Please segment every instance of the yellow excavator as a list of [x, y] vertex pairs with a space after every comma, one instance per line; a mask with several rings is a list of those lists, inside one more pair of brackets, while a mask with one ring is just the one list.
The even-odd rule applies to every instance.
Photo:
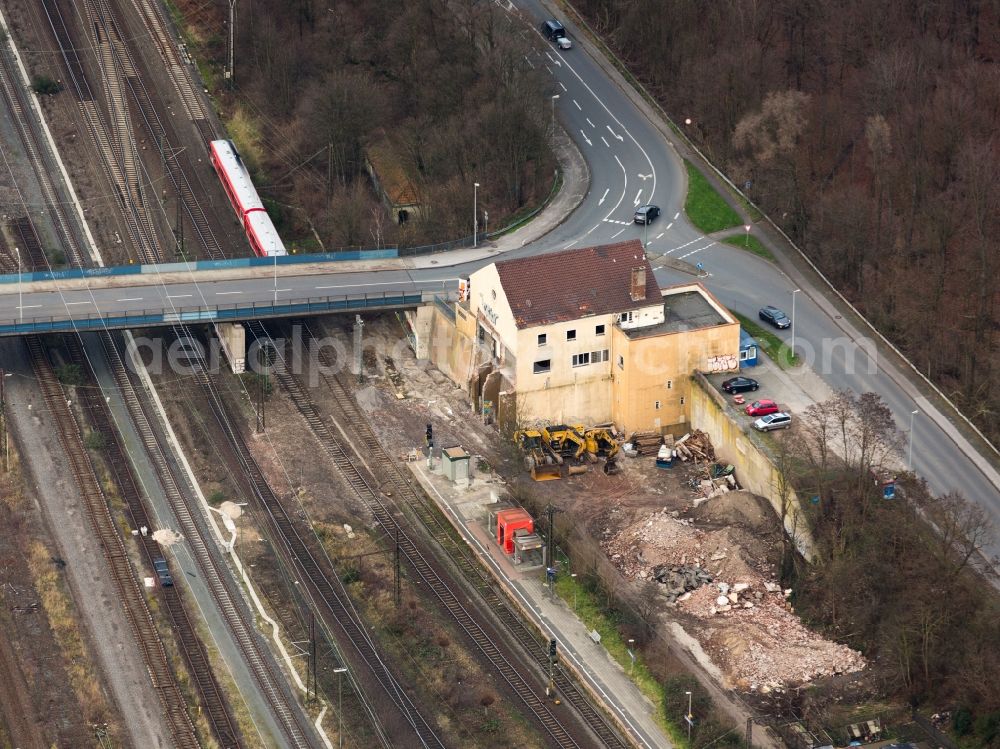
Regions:
[[614, 438], [609, 430], [605, 428], [593, 428], [584, 432], [584, 437], [588, 453], [595, 456], [605, 457], [604, 473], [610, 475], [618, 472], [619, 468], [616, 457], [620, 451], [620, 444]]
[[514, 441], [521, 449], [524, 455], [526, 467], [535, 481], [562, 479], [562, 458], [551, 450], [542, 431], [534, 429], [526, 429], [515, 432]]
[[553, 452], [564, 458], [572, 458], [579, 461], [587, 452], [587, 446], [585, 438], [583, 437], [584, 429], [583, 425], [550, 425], [541, 429], [543, 440]]

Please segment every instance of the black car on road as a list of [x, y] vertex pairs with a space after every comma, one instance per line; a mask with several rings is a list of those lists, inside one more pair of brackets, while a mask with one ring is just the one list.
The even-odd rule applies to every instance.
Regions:
[[660, 215], [660, 209], [658, 206], [651, 204], [646, 204], [637, 208], [634, 215], [634, 223], [642, 225], [650, 223]]
[[783, 311], [773, 306], [765, 306], [759, 310], [759, 318], [779, 329], [788, 329], [791, 325], [791, 320], [787, 317]]
[[755, 380], [747, 377], [737, 376], [724, 381], [721, 386], [724, 391], [728, 393], [737, 393], [749, 391], [757, 391], [759, 387], [759, 383]]

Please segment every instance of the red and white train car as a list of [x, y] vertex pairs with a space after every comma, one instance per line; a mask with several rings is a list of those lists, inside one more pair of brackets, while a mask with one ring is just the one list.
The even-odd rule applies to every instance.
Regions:
[[287, 255], [286, 250], [266, 211], [263, 206], [245, 165], [231, 140], [215, 140], [210, 143], [212, 163], [220, 177], [232, 204], [238, 215], [253, 249], [257, 255], [270, 257]]

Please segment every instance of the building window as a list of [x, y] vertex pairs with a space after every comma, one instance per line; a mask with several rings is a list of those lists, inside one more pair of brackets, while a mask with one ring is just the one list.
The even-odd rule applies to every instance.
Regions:
[[576, 330], [572, 329], [567, 331], [566, 336], [567, 341], [576, 341]]
[[588, 352], [578, 354], [574, 354], [572, 357], [572, 367], [584, 366], [591, 363], [591, 354]]
[[550, 372], [551, 368], [551, 360], [547, 359], [534, 362], [534, 373], [546, 373]]
[[685, 401], [685, 399], [682, 395], [680, 398], [680, 405], [684, 405]]
[[749, 357], [749, 351], [747, 350], [741, 350], [739, 353], [739, 361], [746, 361]]
[[623, 355], [619, 355], [617, 361], [618, 367], [623, 370], [624, 368], [624, 359]]
[[591, 363], [598, 363], [607, 362], [609, 358], [609, 350], [603, 350], [591, 352]]
[[656, 410], [660, 410], [661, 406], [661, 401], [658, 400], [654, 402], [654, 409]]
[[666, 383], [666, 387], [667, 389], [671, 389], [672, 387], [672, 381], [670, 380], [669, 379]]
[[545, 346], [547, 343], [547, 334], [538, 334], [537, 339], [537, 346]]
[[600, 336], [605, 335], [605, 324], [596, 325], [595, 330], [595, 335]]
[[634, 314], [633, 310], [628, 312], [620, 313], [619, 320], [622, 323], [631, 323], [634, 319]]

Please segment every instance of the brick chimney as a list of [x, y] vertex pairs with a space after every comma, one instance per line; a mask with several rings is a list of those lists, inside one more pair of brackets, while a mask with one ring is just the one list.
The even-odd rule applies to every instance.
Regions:
[[631, 272], [631, 297], [632, 301], [640, 301], [645, 299], [646, 295], [646, 274], [645, 267], [643, 266], [637, 268], [633, 268]]

